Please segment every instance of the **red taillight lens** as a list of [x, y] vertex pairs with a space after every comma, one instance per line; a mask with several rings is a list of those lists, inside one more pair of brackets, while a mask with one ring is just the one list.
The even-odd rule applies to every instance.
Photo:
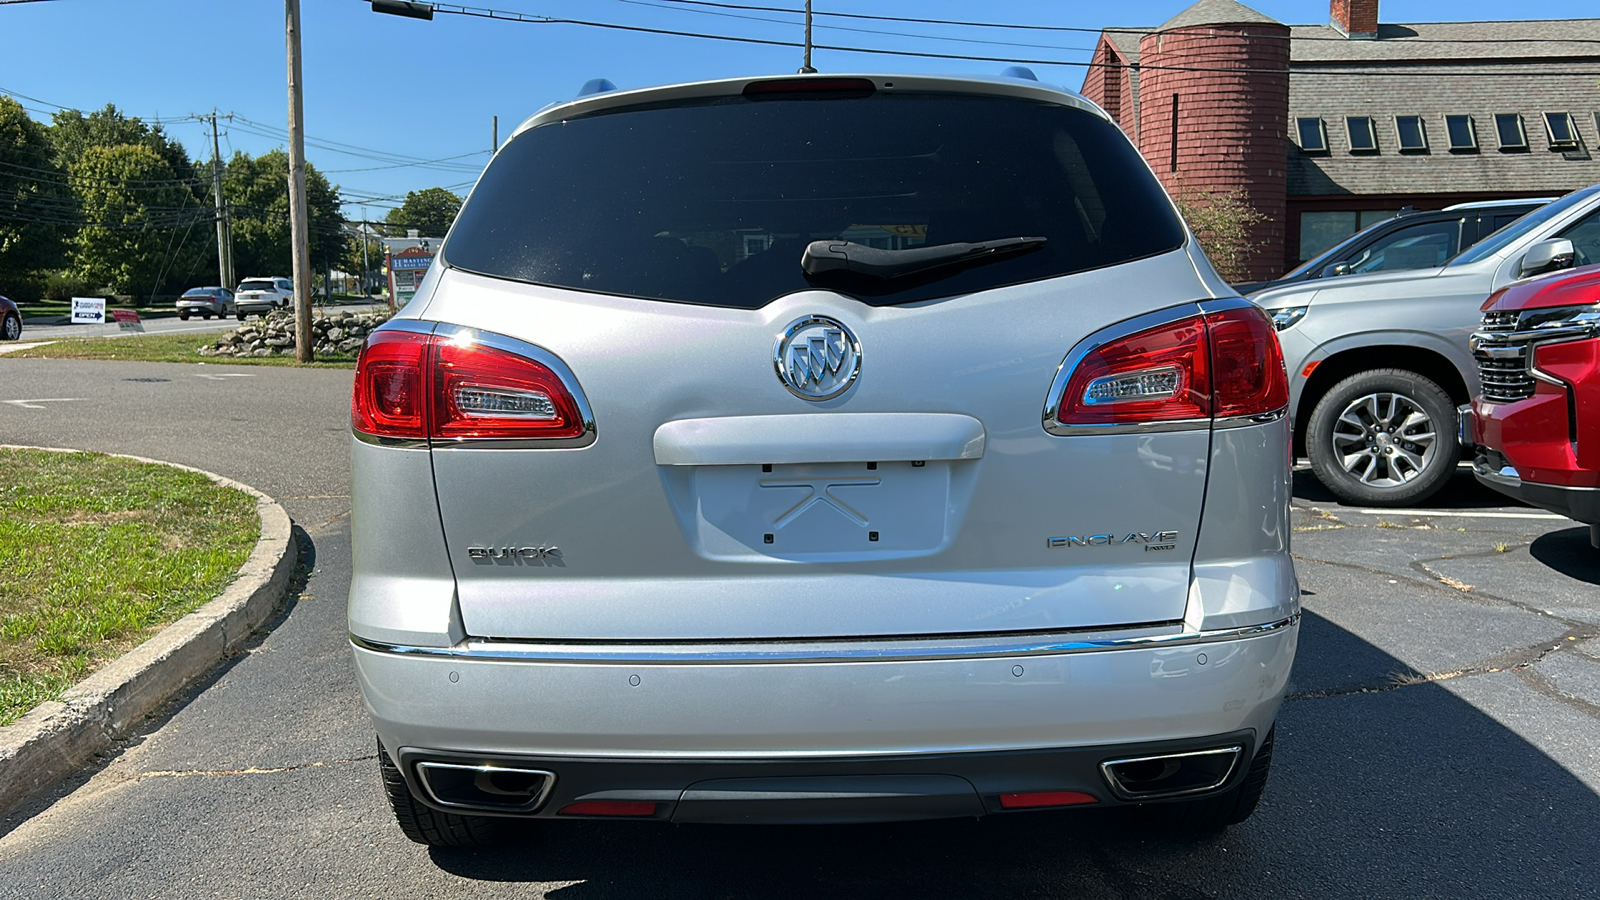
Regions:
[[1212, 413], [1216, 418], [1256, 415], [1277, 411], [1287, 406], [1289, 399], [1288, 382], [1281, 348], [1270, 320], [1260, 308], [1250, 307], [1209, 314], [1206, 318], [1212, 357]]
[[1005, 809], [1020, 809], [1054, 807], [1098, 803], [1098, 798], [1091, 794], [1074, 791], [1049, 791], [1020, 793], [1001, 794], [999, 798], [1001, 807]]
[[433, 418], [431, 436], [444, 439], [542, 439], [573, 438], [582, 435], [585, 426], [573, 396], [552, 369], [536, 361], [489, 345], [451, 339], [436, 341], [433, 374]]
[[1065, 425], [1111, 425], [1264, 414], [1281, 410], [1288, 405], [1288, 385], [1281, 349], [1270, 321], [1260, 309], [1249, 307], [1184, 318], [1111, 341], [1089, 353], [1071, 374], [1057, 405], [1056, 422]]
[[649, 801], [581, 801], [569, 804], [558, 811], [560, 815], [608, 816], [631, 817], [646, 817], [655, 815], [657, 803]]
[[352, 395], [351, 414], [353, 428], [360, 432], [380, 437], [422, 439], [428, 437], [426, 375], [432, 340], [426, 335], [397, 331], [377, 331], [370, 337], [359, 357]]
[[1203, 317], [1194, 316], [1136, 333], [1100, 346], [1085, 357], [1071, 374], [1058, 405], [1056, 420], [1065, 425], [1109, 424], [1202, 418], [1209, 415], [1209, 357]]
[[467, 336], [444, 337], [400, 331], [378, 331], [371, 336], [358, 361], [351, 406], [353, 428], [361, 433], [388, 438], [457, 440], [536, 439], [575, 438], [585, 434], [587, 423], [572, 392], [550, 366], [510, 351], [474, 341]]

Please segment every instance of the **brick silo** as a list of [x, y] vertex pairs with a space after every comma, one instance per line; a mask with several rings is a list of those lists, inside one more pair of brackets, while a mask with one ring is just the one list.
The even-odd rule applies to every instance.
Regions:
[[1140, 40], [1139, 148], [1170, 192], [1178, 198], [1192, 198], [1204, 192], [1244, 191], [1251, 206], [1268, 218], [1250, 228], [1248, 240], [1256, 248], [1237, 277], [1260, 281], [1281, 274], [1285, 234], [1288, 143], [1289, 27], [1232, 0], [1200, 0]]

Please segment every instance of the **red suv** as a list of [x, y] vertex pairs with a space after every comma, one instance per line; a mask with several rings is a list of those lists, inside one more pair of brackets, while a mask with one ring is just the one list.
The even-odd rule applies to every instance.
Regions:
[[1493, 294], [1484, 305], [1481, 329], [1472, 336], [1471, 346], [1480, 373], [1481, 391], [1472, 403], [1471, 436], [1477, 447], [1474, 468], [1478, 480], [1502, 493], [1589, 524], [1591, 542], [1600, 549], [1600, 264], [1513, 284]]

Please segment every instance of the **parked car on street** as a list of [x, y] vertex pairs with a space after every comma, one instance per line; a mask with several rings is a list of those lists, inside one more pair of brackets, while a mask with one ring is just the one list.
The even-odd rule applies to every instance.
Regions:
[[1298, 591], [1289, 550], [1287, 380], [1269, 318], [1222, 283], [1140, 155], [1112, 120], [1084, 98], [1030, 79], [800, 75], [590, 93], [528, 119], [488, 165], [414, 299], [364, 345], [352, 392], [353, 564], [348, 620], [361, 690], [379, 735], [382, 779], [401, 829], [416, 842], [450, 846], [486, 840], [501, 817], [622, 818], [682, 822], [833, 822], [1003, 815], [1053, 807], [1133, 807], [1178, 826], [1213, 830], [1248, 817], [1262, 791], [1298, 632]]
[[290, 279], [279, 277], [259, 277], [242, 280], [235, 294], [238, 320], [244, 320], [247, 314], [265, 314], [273, 309], [287, 308], [293, 303], [293, 284]]
[[225, 316], [234, 310], [234, 294], [225, 287], [215, 286], [189, 288], [176, 302], [179, 318], [185, 320], [197, 314], [206, 319]]
[[1484, 305], [1481, 330], [1472, 337], [1472, 348], [1479, 367], [1481, 390], [1471, 405], [1471, 443], [1475, 445], [1474, 473], [1478, 480], [1501, 493], [1588, 524], [1592, 546], [1600, 549], [1600, 264], [1519, 283], [1498, 291]]
[[1235, 288], [1245, 295], [1280, 286], [1353, 274], [1423, 268], [1433, 268], [1534, 209], [1552, 201], [1552, 197], [1471, 202], [1428, 211], [1406, 211], [1365, 228], [1279, 278], [1270, 281], [1235, 284]]
[[[1288, 364], [1297, 453], [1307, 456], [1319, 481], [1343, 501], [1370, 506], [1405, 506], [1422, 502], [1445, 484], [1458, 462], [1458, 411], [1478, 390], [1478, 371], [1467, 342], [1479, 323], [1481, 305], [1491, 293], [1518, 280], [1579, 263], [1600, 262], [1600, 184], [1577, 191], [1533, 211], [1437, 267], [1393, 272], [1383, 271], [1289, 285], [1251, 295], [1274, 319]], [[1551, 251], [1558, 241], [1571, 242], [1568, 254]]]
[[0, 340], [13, 341], [20, 339], [22, 331], [22, 320], [20, 311], [15, 303], [4, 296], [0, 296]]

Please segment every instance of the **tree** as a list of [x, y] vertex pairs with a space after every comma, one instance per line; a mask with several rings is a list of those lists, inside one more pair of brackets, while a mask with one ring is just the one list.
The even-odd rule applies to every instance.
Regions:
[[77, 110], [66, 110], [53, 114], [50, 135], [63, 167], [70, 170], [89, 148], [134, 144], [146, 145], [164, 159], [173, 173], [173, 178], [189, 185], [197, 200], [210, 199], [210, 179], [198, 177], [193, 163], [181, 144], [170, 139], [159, 125], [149, 127], [141, 119], [124, 115], [111, 103], [104, 108], [86, 115]]
[[1247, 193], [1241, 190], [1223, 192], [1199, 191], [1175, 196], [1174, 201], [1219, 275], [1227, 282], [1246, 281], [1249, 276], [1248, 263], [1251, 255], [1264, 245], [1249, 238], [1253, 226], [1265, 221], [1268, 217], [1250, 205]]
[[[237, 151], [223, 173], [223, 195], [232, 206], [235, 270], [239, 277], [288, 275], [292, 268], [288, 181], [288, 156], [284, 151], [275, 150], [254, 158]], [[338, 265], [344, 249], [343, 219], [337, 190], [308, 162], [306, 169], [311, 269], [316, 273]]]
[[113, 292], [143, 297], [155, 294], [170, 281], [180, 280], [206, 242], [189, 240], [197, 229], [203, 235], [213, 219], [211, 211], [200, 206], [188, 187], [175, 179], [170, 164], [154, 149], [143, 143], [85, 147], [70, 170], [69, 181], [85, 222], [73, 238], [74, 262], [81, 275], [94, 283], [109, 285]]
[[14, 294], [21, 285], [38, 281], [40, 271], [58, 266], [64, 261], [65, 240], [76, 212], [63, 171], [56, 162], [46, 129], [29, 117], [22, 106], [9, 97], [0, 95], [0, 282]]
[[408, 192], [401, 208], [389, 211], [385, 219], [387, 224], [403, 229], [418, 229], [420, 237], [444, 237], [459, 211], [463, 202], [459, 196], [441, 187], [433, 187], [418, 191]]

